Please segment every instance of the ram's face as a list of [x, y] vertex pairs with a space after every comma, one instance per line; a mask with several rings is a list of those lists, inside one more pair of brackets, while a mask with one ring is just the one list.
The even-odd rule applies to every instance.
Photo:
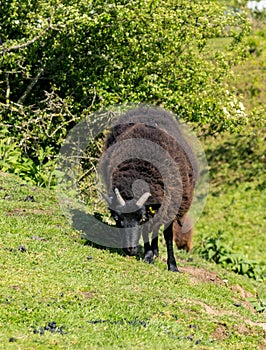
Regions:
[[117, 227], [121, 228], [122, 232], [123, 248], [126, 254], [132, 256], [137, 254], [138, 249], [138, 245], [141, 233], [141, 225], [147, 221], [146, 211], [145, 207], [138, 208], [134, 211], [128, 212], [127, 210], [127, 206], [125, 206], [123, 211], [119, 210], [115, 211], [111, 210], [111, 214], [115, 221]]
[[138, 245], [141, 233], [141, 225], [148, 220], [146, 213], [145, 203], [149, 197], [151, 193], [146, 192], [137, 200], [133, 200], [126, 202], [121, 196], [118, 190], [115, 188], [115, 200], [109, 201], [108, 202], [110, 208], [111, 214], [115, 221], [117, 227], [121, 228], [122, 231], [123, 249], [127, 255], [133, 256], [137, 254], [138, 249]]

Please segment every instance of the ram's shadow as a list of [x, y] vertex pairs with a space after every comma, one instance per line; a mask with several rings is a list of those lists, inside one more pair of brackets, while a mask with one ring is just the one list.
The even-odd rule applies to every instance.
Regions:
[[[88, 214], [80, 210], [76, 209], [72, 209], [70, 212], [72, 219], [72, 227], [80, 232], [81, 236], [84, 240], [84, 244], [103, 250], [108, 250], [109, 252], [118, 254], [122, 256], [126, 256], [126, 255], [122, 248], [122, 240], [121, 231], [114, 226], [108, 225], [101, 220], [101, 216], [96, 213], [93, 215]], [[140, 260], [143, 256], [143, 247], [139, 245], [138, 249], [138, 253], [135, 259]]]

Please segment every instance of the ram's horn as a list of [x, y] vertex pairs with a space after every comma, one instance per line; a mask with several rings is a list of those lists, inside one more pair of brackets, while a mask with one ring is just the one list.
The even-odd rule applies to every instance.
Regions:
[[126, 204], [119, 191], [116, 187], [114, 191], [119, 204], [122, 206], [126, 206], [124, 205]]
[[142, 207], [150, 196], [151, 196], [151, 193], [147, 192], [145, 192], [138, 200], [136, 203], [136, 204], [138, 207]]

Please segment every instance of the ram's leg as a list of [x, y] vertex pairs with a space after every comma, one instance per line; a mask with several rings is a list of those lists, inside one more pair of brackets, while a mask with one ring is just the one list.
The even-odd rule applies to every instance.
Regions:
[[153, 252], [154, 256], [158, 257], [159, 255], [158, 240], [158, 232], [153, 232], [152, 237], [151, 248]]
[[153, 264], [154, 262], [154, 256], [152, 248], [149, 242], [149, 236], [147, 228], [142, 230], [142, 235], [144, 243], [144, 261], [148, 263]]
[[164, 237], [166, 242], [168, 258], [167, 259], [168, 270], [175, 272], [178, 272], [178, 267], [177, 269], [176, 261], [174, 256], [173, 245], [173, 230], [172, 232], [173, 227], [173, 223], [172, 223], [165, 229], [164, 233]]

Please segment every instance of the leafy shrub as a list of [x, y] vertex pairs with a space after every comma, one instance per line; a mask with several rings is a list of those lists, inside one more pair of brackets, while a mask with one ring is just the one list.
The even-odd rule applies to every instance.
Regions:
[[16, 143], [13, 137], [7, 136], [7, 132], [8, 133], [6, 128], [4, 128], [4, 129], [0, 131], [0, 169], [3, 171], [8, 171], [13, 172], [15, 169], [16, 165], [20, 163], [21, 159], [21, 149]]
[[[204, 134], [236, 130], [247, 121], [247, 116], [240, 103], [240, 98], [227, 86], [226, 81], [233, 67], [245, 58], [247, 51], [245, 47], [244, 38], [251, 28], [246, 14], [223, 6], [219, 0], [211, 1], [189, 1], [183, 0], [178, 2], [153, 0], [142, 1], [136, 0], [128, 2], [111, 0], [91, 2], [86, 0], [72, 1], [37, 0], [33, 2], [26, 0], [1, 1], [0, 42], [0, 72], [3, 77], [0, 82], [0, 121], [23, 150], [26, 161], [23, 168], [16, 170], [21, 174], [38, 174], [43, 171], [37, 168], [56, 155], [67, 133], [83, 116], [107, 106], [127, 102], [132, 103], [141, 102], [161, 105], [172, 110], [185, 120], [191, 122]], [[221, 39], [227, 44], [217, 48], [211, 44], [217, 38]], [[51, 154], [41, 163], [38, 158], [43, 151], [48, 155], [48, 149]], [[42, 183], [50, 180], [41, 177], [34, 182]]]
[[255, 298], [248, 298], [249, 301], [253, 306], [256, 311], [256, 312], [263, 313], [264, 313], [266, 317], [266, 299], [261, 299], [257, 294], [257, 297]]
[[263, 267], [261, 266], [255, 261], [250, 260], [243, 256], [232, 251], [224, 241], [221, 231], [217, 231], [219, 232], [213, 236], [203, 238], [201, 245], [196, 249], [200, 256], [208, 261], [212, 261], [236, 273], [247, 276], [254, 279], [259, 280], [264, 279], [265, 275], [265, 271], [263, 271]]
[[[244, 12], [226, 11], [219, 1], [200, 1], [189, 2], [182, 0], [177, 3], [170, 0], [164, 1], [106, 1], [89, 2], [85, 0], [66, 2], [59, 2], [39, 0], [33, 2], [13, 0], [1, 2], [1, 17], [0, 29], [1, 35], [0, 64], [4, 78], [0, 83], [0, 100], [5, 122], [10, 125], [18, 125], [17, 117], [25, 107], [30, 106], [33, 111], [39, 110], [42, 117], [49, 113], [51, 105], [46, 100], [46, 95], [55, 92], [52, 103], [60, 99], [64, 101], [66, 113], [60, 123], [67, 122], [74, 115], [79, 115], [86, 109], [94, 111], [107, 106], [123, 102], [143, 102], [161, 104], [173, 110], [188, 121], [195, 121], [208, 130], [212, 128], [218, 130], [234, 128], [245, 119], [238, 112], [237, 104], [232, 108], [231, 103], [235, 97], [233, 92], [225, 93], [226, 87], [224, 82], [233, 66], [245, 56], [244, 37], [249, 32], [249, 23]], [[226, 38], [228, 43], [222, 50], [210, 47], [209, 41], [216, 37]], [[224, 106], [231, 112], [230, 119], [223, 111]], [[23, 122], [28, 118], [25, 114]]]
[[49, 160], [49, 156], [50, 152], [49, 148], [43, 149], [44, 148], [39, 148], [35, 161], [25, 156], [23, 151], [20, 145], [15, 141], [14, 137], [8, 136], [6, 128], [0, 132], [0, 170], [15, 173], [23, 179], [38, 186], [43, 187], [51, 187], [54, 185], [53, 170], [55, 165], [53, 160]]

